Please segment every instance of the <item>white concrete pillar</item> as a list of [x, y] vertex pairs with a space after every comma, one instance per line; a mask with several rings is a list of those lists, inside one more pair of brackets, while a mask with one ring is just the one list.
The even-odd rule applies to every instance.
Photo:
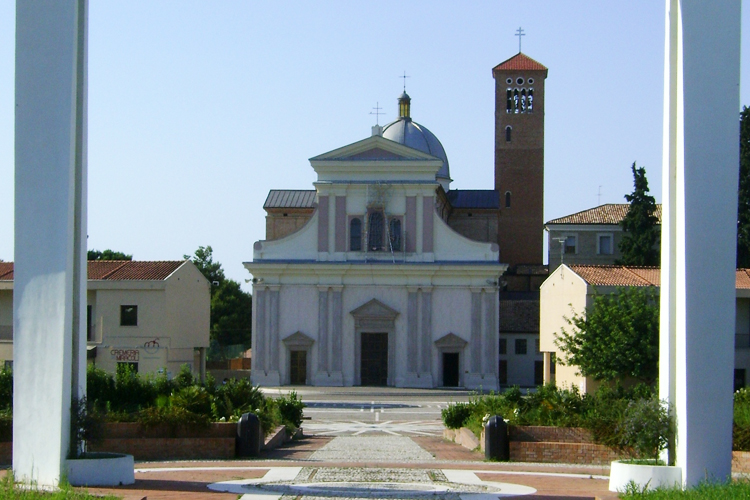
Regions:
[[52, 2], [29, 0], [16, 2], [15, 138], [14, 413], [13, 440], [13, 467], [16, 479], [46, 487], [57, 485], [65, 469], [70, 443], [70, 398], [85, 396], [86, 330], [86, 128], [87, 0], [63, 0]]
[[701, 0], [667, 0], [664, 125], [660, 367], [660, 396], [674, 405], [677, 424], [675, 463], [682, 468], [684, 485], [692, 486], [703, 480], [726, 480], [731, 471], [732, 408], [732, 375], [734, 355], [736, 218], [738, 177], [739, 63], [740, 49], [740, 0], [709, 2]]

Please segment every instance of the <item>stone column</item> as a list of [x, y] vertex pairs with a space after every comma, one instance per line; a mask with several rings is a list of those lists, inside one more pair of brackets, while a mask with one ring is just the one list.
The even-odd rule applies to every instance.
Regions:
[[260, 372], [266, 371], [266, 364], [268, 357], [265, 322], [265, 298], [266, 296], [265, 287], [256, 285], [254, 288], [254, 297], [255, 301], [253, 315], [254, 313], [254, 331], [252, 332], [253, 342], [253, 354], [251, 378], [255, 384], [259, 383], [255, 375], [260, 375]]
[[342, 344], [343, 340], [342, 335], [343, 320], [342, 287], [332, 287], [331, 292], [331, 307], [332, 311], [330, 328], [331, 334], [331, 371], [340, 374], [342, 371]]
[[740, 47], [740, 1], [708, 2], [700, 0], [667, 0], [664, 121], [663, 189], [660, 357], [660, 397], [669, 400], [675, 408], [677, 427], [676, 453], [670, 455], [681, 468], [685, 485], [692, 486], [705, 479], [725, 481], [731, 471], [732, 407], [734, 352], [736, 226], [737, 222], [739, 75]]
[[408, 293], [407, 308], [407, 350], [406, 354], [407, 368], [408, 373], [417, 373], [418, 329], [418, 294], [416, 288], [412, 289], [410, 286]]
[[430, 377], [430, 382], [429, 386], [432, 386], [431, 377], [431, 364], [433, 347], [432, 342], [432, 324], [431, 319], [432, 315], [431, 288], [424, 288], [423, 286], [421, 296], [421, 333], [420, 338], [421, 342], [420, 349], [420, 377]]
[[16, 480], [46, 488], [57, 486], [64, 472], [70, 445], [70, 417], [71, 397], [85, 397], [86, 329], [86, 205], [87, 17], [88, 5], [85, 0], [62, 0], [54, 2], [18, 1], [16, 7], [15, 129], [15, 179], [14, 373], [13, 467]]
[[328, 287], [320, 286], [318, 296], [318, 348], [318, 370], [328, 375], [330, 371], [329, 362], [329, 343], [328, 320]]
[[268, 354], [270, 363], [267, 364], [269, 371], [279, 373], [280, 344], [279, 331], [280, 309], [280, 287], [276, 286], [268, 286], [268, 293], [269, 302], [268, 307], [268, 340], [269, 338]]

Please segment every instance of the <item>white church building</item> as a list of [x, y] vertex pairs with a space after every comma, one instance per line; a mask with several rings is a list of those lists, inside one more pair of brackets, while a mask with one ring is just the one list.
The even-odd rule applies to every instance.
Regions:
[[[243, 263], [253, 277], [253, 383], [268, 386], [284, 385], [434, 387], [498, 388], [498, 351], [499, 279], [508, 266], [499, 262], [499, 244], [468, 239], [450, 226], [447, 219], [452, 210], [449, 194], [450, 176], [447, 158], [440, 142], [430, 131], [410, 119], [410, 97], [404, 93], [399, 100], [399, 119], [383, 127], [375, 126], [371, 137], [309, 159], [317, 177], [313, 191], [271, 191], [264, 206], [267, 213], [267, 239], [255, 242], [252, 262]], [[498, 196], [496, 191], [462, 191], [463, 208], [474, 205], [478, 224], [485, 209], [485, 224], [496, 224]]]

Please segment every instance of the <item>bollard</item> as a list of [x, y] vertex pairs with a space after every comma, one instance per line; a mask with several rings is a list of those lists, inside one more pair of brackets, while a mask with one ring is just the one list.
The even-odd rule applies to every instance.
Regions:
[[258, 456], [263, 445], [263, 434], [258, 417], [254, 414], [250, 413], [244, 413], [241, 417], [237, 425], [236, 448], [236, 457]]
[[507, 425], [501, 415], [490, 417], [485, 427], [485, 458], [488, 459], [502, 461], [509, 461], [509, 447], [508, 430]]

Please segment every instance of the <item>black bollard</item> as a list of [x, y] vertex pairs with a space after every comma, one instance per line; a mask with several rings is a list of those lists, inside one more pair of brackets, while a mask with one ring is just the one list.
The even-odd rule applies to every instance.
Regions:
[[485, 426], [485, 458], [488, 459], [502, 461], [509, 461], [509, 442], [507, 425], [502, 417], [497, 415], [490, 418]]
[[241, 417], [237, 425], [236, 448], [236, 457], [259, 456], [264, 441], [262, 429], [258, 418], [255, 414], [249, 413], [245, 413]]

